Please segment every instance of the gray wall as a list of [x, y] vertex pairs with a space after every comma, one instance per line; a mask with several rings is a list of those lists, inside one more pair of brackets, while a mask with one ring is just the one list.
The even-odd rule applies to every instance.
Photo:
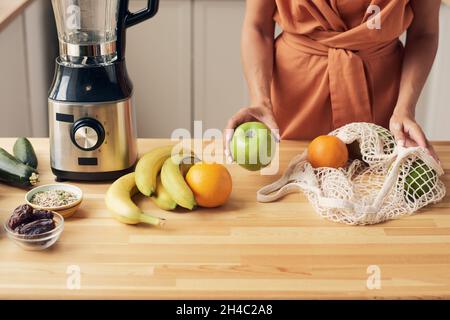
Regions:
[[57, 55], [55, 26], [50, 1], [44, 0], [35, 0], [27, 7], [23, 13], [15, 18], [7, 27], [0, 31], [0, 42], [1, 46], [0, 55], [0, 137], [23, 136], [48, 136], [47, 105], [47, 92], [51, 82], [54, 68], [54, 59]]
[[[135, 85], [135, 105], [137, 110], [139, 137], [168, 137], [173, 129], [182, 127], [190, 130], [193, 120], [204, 120], [204, 127], [222, 127], [230, 115], [246, 103], [247, 94], [239, 59], [239, 39], [245, 0], [162, 0], [159, 13], [155, 18], [128, 30], [127, 58], [130, 74]], [[17, 17], [4, 29], [0, 31], [0, 137], [27, 136], [48, 136], [47, 94], [53, 75], [55, 58], [57, 54], [57, 38], [50, 0], [34, 0], [24, 13]], [[441, 12], [441, 35], [439, 52], [432, 72], [418, 106], [417, 117], [431, 140], [450, 140], [450, 127], [447, 122], [450, 116], [450, 109], [447, 105], [450, 100], [450, 64], [448, 58], [450, 51], [450, 7], [443, 4]], [[131, 0], [132, 10], [137, 10], [147, 3], [142, 0]]]

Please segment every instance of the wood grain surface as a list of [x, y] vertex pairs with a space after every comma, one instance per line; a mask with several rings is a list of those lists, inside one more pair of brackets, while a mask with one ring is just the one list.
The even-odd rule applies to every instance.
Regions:
[[[103, 202], [108, 183], [76, 183], [86, 194], [79, 213], [67, 221], [61, 238], [54, 247], [42, 252], [25, 252], [6, 238], [4, 231], [0, 230], [0, 298], [117, 299], [193, 298], [198, 299], [225, 298], [337, 298], [341, 299], [358, 298], [450, 298], [450, 200], [448, 195], [440, 204], [424, 209], [417, 215], [369, 227], [352, 227], [324, 221], [317, 216], [302, 194], [293, 194], [276, 203], [262, 204], [255, 201], [256, 190], [277, 178], [246, 171], [232, 164], [229, 168], [234, 180], [232, 196], [227, 205], [218, 209], [199, 209], [191, 213], [181, 210], [169, 214], [158, 209], [147, 199], [140, 198], [138, 203], [146, 211], [168, 219], [164, 229], [142, 226], [129, 226], [121, 224], [111, 218]], [[0, 221], [2, 225], [13, 209], [24, 202], [25, 191], [0, 184]], [[54, 178], [49, 169], [48, 139], [33, 139], [33, 143], [37, 151], [40, 163], [41, 183], [52, 183]], [[286, 141], [281, 144], [281, 169], [285, 168], [289, 160], [304, 149], [307, 143]], [[446, 172], [445, 183], [449, 184], [450, 154], [450, 143], [435, 143]], [[381, 272], [381, 288], [373, 290], [367, 288], [368, 268], [371, 264], [377, 266]], [[79, 266], [81, 273], [81, 289], [68, 290], [68, 268], [72, 265]], [[139, 140], [140, 152], [147, 151], [156, 146], [167, 144], [165, 140]], [[0, 146], [11, 150], [14, 139], [0, 139]]]

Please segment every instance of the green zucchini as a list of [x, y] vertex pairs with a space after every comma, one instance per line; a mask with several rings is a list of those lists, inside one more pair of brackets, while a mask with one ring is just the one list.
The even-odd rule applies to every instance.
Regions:
[[38, 165], [38, 161], [36, 155], [36, 154], [32, 145], [28, 139], [21, 137], [23, 138], [18, 138], [14, 145], [13, 149], [13, 153], [16, 158], [23, 163], [35, 169], [37, 169]]
[[0, 181], [13, 185], [21, 187], [27, 187], [35, 185], [38, 181], [39, 177], [37, 171], [33, 168], [24, 164], [17, 159], [2, 148], [0, 148]]

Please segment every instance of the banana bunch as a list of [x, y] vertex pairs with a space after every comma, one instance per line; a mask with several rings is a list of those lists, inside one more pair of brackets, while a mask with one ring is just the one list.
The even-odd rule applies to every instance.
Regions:
[[174, 210], [177, 205], [192, 210], [196, 204], [193, 194], [183, 177], [189, 169], [198, 159], [191, 153], [190, 157], [179, 154], [172, 155], [172, 147], [162, 147], [153, 150], [143, 156], [136, 165], [136, 184], [140, 192], [151, 197], [155, 204], [162, 209], [167, 210]]
[[146, 196], [149, 196], [158, 207], [164, 210], [174, 210], [178, 205], [191, 210], [197, 205], [193, 193], [185, 181], [184, 177], [192, 165], [200, 160], [192, 153], [188, 156], [177, 154], [172, 155], [173, 146], [166, 146], [154, 149], [143, 156], [136, 165], [135, 172], [122, 177], [111, 185], [106, 195], [105, 201], [107, 207], [118, 221], [128, 224], [137, 224], [141, 222], [156, 225], [162, 225], [165, 220], [145, 214], [135, 205], [131, 198], [139, 192]]

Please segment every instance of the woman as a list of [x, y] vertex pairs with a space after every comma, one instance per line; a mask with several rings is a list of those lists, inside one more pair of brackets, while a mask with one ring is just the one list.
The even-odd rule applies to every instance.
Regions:
[[[278, 128], [282, 139], [311, 139], [348, 123], [360, 121], [372, 122], [391, 129], [399, 145], [408, 146], [419, 145], [425, 147], [436, 157], [415, 117], [415, 107], [431, 68], [438, 48], [439, 16], [440, 0], [248, 0], [242, 36], [242, 59], [251, 99], [250, 106], [243, 108], [229, 120], [226, 130], [226, 153], [230, 161], [229, 143], [232, 130], [242, 123], [255, 120], [263, 122], [277, 134]], [[275, 21], [284, 32], [274, 40]], [[406, 47], [402, 45], [398, 37], [407, 30]]]

